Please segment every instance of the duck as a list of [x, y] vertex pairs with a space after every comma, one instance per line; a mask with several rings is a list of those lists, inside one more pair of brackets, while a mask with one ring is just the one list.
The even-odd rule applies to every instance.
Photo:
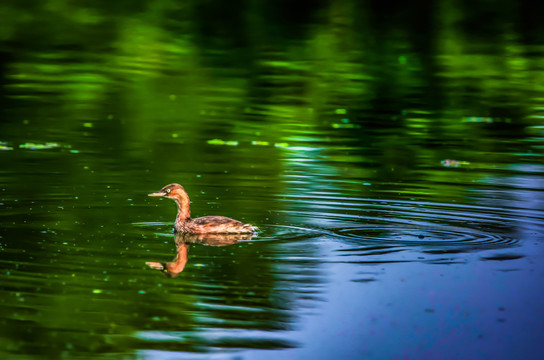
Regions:
[[155, 197], [164, 197], [174, 200], [177, 206], [177, 214], [174, 226], [174, 231], [181, 233], [206, 234], [253, 234], [259, 229], [251, 224], [247, 224], [237, 220], [223, 216], [206, 216], [193, 219], [190, 213], [190, 198], [182, 185], [175, 183], [165, 186], [160, 190], [156, 192], [148, 194], [148, 196]]

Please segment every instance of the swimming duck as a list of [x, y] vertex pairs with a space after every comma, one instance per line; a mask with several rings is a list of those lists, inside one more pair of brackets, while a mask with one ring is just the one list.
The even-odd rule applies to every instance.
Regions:
[[177, 214], [174, 227], [176, 232], [186, 233], [209, 234], [253, 234], [258, 228], [224, 216], [206, 216], [192, 219], [190, 215], [190, 200], [188, 195], [183, 186], [174, 183], [164, 186], [160, 191], [148, 194], [148, 196], [159, 197], [166, 197], [175, 201], [177, 206]]

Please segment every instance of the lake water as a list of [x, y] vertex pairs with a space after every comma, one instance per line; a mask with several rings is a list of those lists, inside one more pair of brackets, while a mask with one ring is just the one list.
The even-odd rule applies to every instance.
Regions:
[[[243, 4], [207, 8], [202, 5], [163, 1], [122, 9], [103, 4], [85, 8], [58, 3], [24, 9], [17, 3], [5, 6], [1, 48], [0, 137], [0, 357], [8, 359], [332, 359], [541, 359], [544, 336], [544, 81], [544, 51], [536, 22], [530, 22], [530, 9], [518, 9], [529, 29], [521, 27], [508, 6], [481, 23], [474, 20], [485, 11], [476, 7], [463, 16], [449, 11], [456, 7], [447, 2], [410, 22], [411, 10], [399, 4], [394, 10], [364, 8], [354, 0], [330, 7], [315, 3], [315, 11], [295, 11], [283, 19], [281, 7], [257, 5], [238, 13]], [[183, 184], [192, 200], [192, 216], [224, 215], [259, 226], [256, 236], [186, 236], [173, 234], [174, 202], [146, 196], [173, 182]]]

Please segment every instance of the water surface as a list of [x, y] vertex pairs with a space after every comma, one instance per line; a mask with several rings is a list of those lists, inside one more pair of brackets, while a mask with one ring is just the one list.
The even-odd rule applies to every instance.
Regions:
[[[454, 21], [449, 1], [418, 16], [399, 5], [386, 11], [347, 1], [344, 6], [315, 4], [286, 18], [272, 4], [210, 9], [181, 2], [156, 2], [156, 7], [112, 9], [105, 5], [83, 8], [68, 4], [24, 10], [16, 3], [4, 7], [12, 14], [3, 29], [0, 108], [0, 356], [11, 359], [71, 358], [91, 359], [227, 359], [306, 358], [537, 359], [544, 334], [542, 299], [544, 220], [544, 146], [542, 49], [538, 26], [525, 17], [527, 29], [517, 26], [508, 4], [479, 28], [473, 21], [485, 11], [476, 7]], [[171, 232], [176, 209], [171, 201], [146, 197], [172, 181], [183, 184], [192, 199], [192, 216], [224, 215], [260, 226], [254, 237], [186, 237]], [[28, 15], [30, 10], [45, 15], [46, 30], [36, 40], [38, 18]], [[245, 31], [237, 31], [240, 19], [235, 9], [246, 15]], [[521, 7], [516, 14], [527, 17], [530, 11]], [[411, 26], [410, 16], [417, 16], [419, 27]], [[394, 21], [383, 14], [398, 14]]]

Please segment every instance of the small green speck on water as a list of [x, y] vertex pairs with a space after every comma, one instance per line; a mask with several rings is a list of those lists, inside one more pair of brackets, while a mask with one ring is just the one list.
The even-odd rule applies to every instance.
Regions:
[[210, 139], [212, 140], [208, 140], [207, 143], [211, 145], [224, 145], [225, 143], [225, 141], [220, 139]]
[[356, 124], [348, 123], [333, 123], [331, 126], [336, 129], [347, 129], [360, 128], [360, 125]]

